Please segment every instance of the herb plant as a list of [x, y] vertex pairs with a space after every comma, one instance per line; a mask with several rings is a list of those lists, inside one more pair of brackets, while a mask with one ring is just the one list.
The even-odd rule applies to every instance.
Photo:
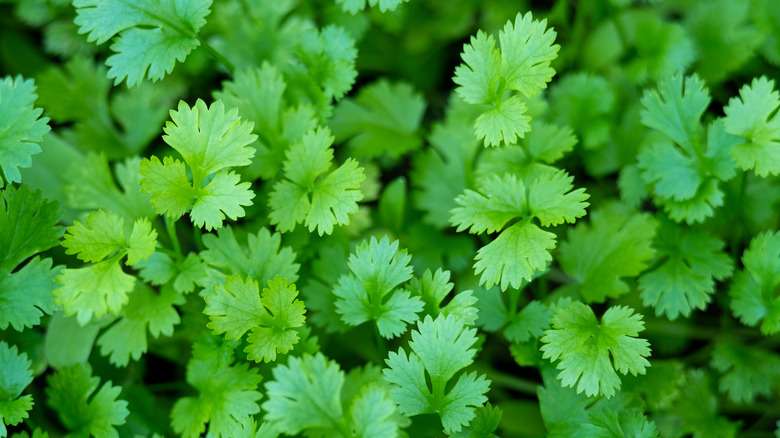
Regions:
[[536, 2], [521, 0], [133, 0], [0, 0], [0, 437], [363, 437], [780, 437], [780, 2], [772, 0], [611, 0]]

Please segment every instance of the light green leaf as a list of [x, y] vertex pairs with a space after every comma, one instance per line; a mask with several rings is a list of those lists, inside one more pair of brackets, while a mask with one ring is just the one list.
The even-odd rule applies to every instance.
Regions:
[[[36, 98], [34, 80], [24, 80], [20, 75], [15, 78], [9, 76], [0, 79], [0, 167], [6, 182], [22, 182], [18, 167], [26, 168], [32, 165], [32, 155], [42, 152], [39, 144], [50, 130], [48, 117], [39, 118], [44, 110], [33, 106]], [[0, 177], [0, 188], [4, 185]]]

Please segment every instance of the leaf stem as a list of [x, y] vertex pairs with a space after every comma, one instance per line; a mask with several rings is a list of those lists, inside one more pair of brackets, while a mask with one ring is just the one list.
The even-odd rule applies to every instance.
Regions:
[[171, 220], [169, 216], [165, 215], [164, 218], [166, 229], [174, 251], [176, 255], [180, 258], [183, 256], [180, 244], [177, 233], [175, 227], [176, 221]]
[[489, 369], [484, 371], [486, 372], [486, 377], [496, 385], [522, 393], [535, 396], [537, 395], [537, 388], [542, 385], [536, 382], [524, 379], [508, 374]]
[[205, 39], [199, 35], [197, 35], [197, 39], [205, 50], [220, 63], [226, 68], [231, 75], [233, 75], [236, 69], [233, 63], [228, 60], [225, 56], [220, 53], [209, 43]]
[[382, 365], [385, 358], [387, 358], [388, 352], [386, 343], [380, 332], [378, 327], [376, 323], [374, 323], [374, 332], [376, 341], [378, 356], [380, 360], [379, 364]]

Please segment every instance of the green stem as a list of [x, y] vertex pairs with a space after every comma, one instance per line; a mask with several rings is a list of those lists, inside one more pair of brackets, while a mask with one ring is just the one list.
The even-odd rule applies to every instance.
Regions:
[[200, 35], [196, 35], [197, 39], [205, 50], [227, 69], [232, 76], [234, 74], [236, 69], [233, 63], [228, 60], [225, 56], [220, 53], [209, 43], [202, 37]]
[[732, 209], [734, 216], [732, 223], [734, 227], [730, 235], [731, 238], [729, 243], [731, 255], [735, 259], [739, 257], [739, 252], [740, 247], [739, 243], [742, 237], [742, 231], [743, 227], [741, 226], [742, 220], [741, 221], [744, 199], [746, 195], [747, 181], [747, 172], [743, 171], [741, 176], [739, 189], [735, 203]]
[[176, 255], [180, 258], [183, 256], [177, 233], [175, 227], [176, 222], [172, 220], [166, 215], [164, 218], [167, 232], [168, 233], [171, 244]]
[[386, 343], [384, 338], [382, 337], [377, 325], [374, 323], [374, 330], [379, 360], [380, 365], [384, 363], [384, 359], [387, 358], [388, 352]]
[[537, 388], [542, 385], [536, 382], [524, 379], [508, 374], [503, 373], [493, 370], [487, 370], [486, 375], [495, 385], [516, 391], [518, 392], [535, 396], [537, 395]]

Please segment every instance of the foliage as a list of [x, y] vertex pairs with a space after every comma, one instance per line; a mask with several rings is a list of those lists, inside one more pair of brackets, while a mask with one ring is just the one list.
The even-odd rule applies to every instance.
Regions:
[[0, 0], [0, 437], [121, 436], [372, 438], [377, 437], [693, 437], [780, 436], [780, 90], [780, 3], [772, 0], [593, 1], [355, 0]]

